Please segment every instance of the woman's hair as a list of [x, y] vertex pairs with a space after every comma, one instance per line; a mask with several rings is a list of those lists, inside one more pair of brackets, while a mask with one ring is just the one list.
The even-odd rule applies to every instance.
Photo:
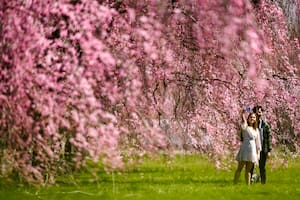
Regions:
[[253, 112], [252, 112], [248, 115], [247, 119], [247, 123], [249, 127], [250, 126], [249, 122], [248, 122], [250, 117], [252, 116], [250, 115], [255, 115], [256, 119], [256, 120], [252, 126], [255, 130], [256, 129], [258, 128], [258, 122], [256, 114]]

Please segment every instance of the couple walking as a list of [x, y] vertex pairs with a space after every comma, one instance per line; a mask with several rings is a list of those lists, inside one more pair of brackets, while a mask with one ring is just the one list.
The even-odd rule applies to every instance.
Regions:
[[241, 126], [242, 130], [241, 137], [242, 143], [240, 147], [239, 151], [236, 157], [238, 164], [234, 177], [234, 183], [237, 183], [241, 172], [245, 165], [245, 176], [246, 184], [250, 185], [251, 181], [251, 178], [253, 174], [255, 164], [259, 164], [261, 184], [266, 184], [266, 169], [265, 167], [266, 161], [269, 156], [272, 149], [271, 144], [271, 139], [270, 128], [268, 124], [262, 119], [263, 112], [263, 108], [261, 106], [257, 106], [252, 109], [252, 113], [250, 111], [246, 119], [246, 112], [244, 109], [241, 114], [242, 120], [242, 124]]

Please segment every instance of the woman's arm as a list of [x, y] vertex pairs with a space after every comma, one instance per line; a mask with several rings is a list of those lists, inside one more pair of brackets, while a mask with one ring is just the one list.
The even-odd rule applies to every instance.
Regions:
[[246, 129], [247, 127], [247, 120], [245, 114], [245, 110], [242, 110], [241, 114], [242, 122], [242, 127], [241, 125], [242, 129]]
[[256, 144], [256, 148], [258, 156], [260, 155], [260, 152], [262, 149], [261, 141], [260, 136], [259, 130], [257, 128], [256, 132], [257, 136], [255, 140]]

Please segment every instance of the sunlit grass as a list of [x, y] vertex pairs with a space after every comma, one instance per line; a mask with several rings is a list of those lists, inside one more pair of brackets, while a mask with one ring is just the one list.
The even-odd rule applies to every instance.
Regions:
[[268, 168], [268, 181], [266, 185], [262, 185], [258, 183], [250, 186], [245, 186], [243, 174], [241, 175], [239, 184], [233, 185], [233, 180], [234, 167], [230, 170], [216, 170], [213, 164], [204, 158], [198, 155], [180, 155], [173, 159], [168, 159], [162, 156], [156, 159], [147, 159], [140, 165], [134, 168], [130, 167], [127, 171], [110, 173], [106, 173], [100, 169], [97, 175], [98, 179], [86, 172], [77, 173], [72, 175], [65, 175], [60, 177], [57, 185], [53, 186], [34, 188], [23, 187], [11, 185], [5, 185], [2, 181], [0, 192], [0, 199], [55, 199], [59, 200], [70, 199], [150, 199], [215, 199], [253, 199], [257, 200], [262, 199], [285, 199], [300, 199], [300, 160], [290, 160], [288, 168], [280, 167], [276, 169], [272, 169]]

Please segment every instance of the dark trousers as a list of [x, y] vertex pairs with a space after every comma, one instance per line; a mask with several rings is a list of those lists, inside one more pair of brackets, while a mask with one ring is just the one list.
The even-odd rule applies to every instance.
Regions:
[[[262, 151], [261, 150], [260, 155], [259, 165], [260, 173], [261, 183], [264, 184], [266, 183], [266, 167], [267, 153], [266, 153]], [[251, 170], [250, 169], [251, 177], [252, 177], [254, 169], [254, 164]]]

